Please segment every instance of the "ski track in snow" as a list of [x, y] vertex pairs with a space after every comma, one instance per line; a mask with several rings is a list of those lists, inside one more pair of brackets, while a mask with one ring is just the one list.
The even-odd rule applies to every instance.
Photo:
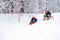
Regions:
[[[60, 14], [58, 13], [56, 13], [51, 15], [55, 16], [54, 17], [54, 19], [51, 19], [47, 21], [48, 20], [44, 20], [43, 22], [42, 18], [43, 20], [43, 14], [25, 14], [20, 16], [20, 22], [18, 22], [18, 18], [19, 20], [18, 15], [14, 14], [9, 15], [7, 14], [0, 14], [0, 40], [60, 40], [60, 21], [59, 17], [60, 19]], [[38, 19], [37, 23], [33, 24], [34, 25], [29, 25], [30, 20], [32, 16], [33, 15]]]

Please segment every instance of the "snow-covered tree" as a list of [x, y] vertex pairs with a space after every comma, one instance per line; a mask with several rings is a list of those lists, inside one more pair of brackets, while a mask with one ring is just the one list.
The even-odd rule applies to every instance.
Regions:
[[12, 13], [10, 12], [17, 13], [21, 13], [23, 11], [25, 13], [38, 13], [43, 12], [47, 7], [47, 11], [48, 10], [52, 12], [60, 12], [60, 0], [0, 0], [0, 8], [1, 12], [6, 13]]

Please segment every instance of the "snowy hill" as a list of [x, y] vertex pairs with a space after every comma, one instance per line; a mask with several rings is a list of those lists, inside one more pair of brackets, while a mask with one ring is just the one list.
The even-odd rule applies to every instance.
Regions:
[[[18, 22], [19, 17], [18, 14], [0, 14], [0, 40], [60, 40], [60, 18], [59, 20], [60, 16], [60, 13], [56, 13], [52, 14], [54, 17], [54, 19], [51, 19], [47, 21], [45, 20], [46, 21], [41, 20], [43, 19], [43, 14], [23, 14], [20, 16], [20, 22]], [[33, 15], [38, 19], [38, 22], [32, 25], [29, 25], [30, 20], [32, 16]]]

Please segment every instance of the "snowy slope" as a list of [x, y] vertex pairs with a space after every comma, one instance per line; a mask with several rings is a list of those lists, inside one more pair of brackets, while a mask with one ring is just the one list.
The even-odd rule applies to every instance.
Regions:
[[[59, 19], [60, 21], [59, 17], [60, 19], [60, 14], [59, 13], [55, 13], [51, 15], [55, 16], [53, 17], [55, 18], [48, 21], [44, 20], [46, 21], [41, 20], [43, 19], [43, 14], [24, 14], [20, 16], [20, 22], [18, 22], [18, 18], [19, 20], [18, 15], [19, 14], [15, 15], [17, 14], [10, 14], [12, 15], [8, 14], [0, 14], [0, 40], [60, 40], [60, 30], [59, 32], [60, 28], [60, 23]], [[33, 15], [38, 19], [38, 22], [32, 25], [29, 25], [30, 20]]]

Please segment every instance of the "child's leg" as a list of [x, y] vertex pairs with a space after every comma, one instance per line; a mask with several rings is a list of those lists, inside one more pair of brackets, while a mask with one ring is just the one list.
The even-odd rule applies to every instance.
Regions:
[[45, 14], [44, 17], [44, 21], [46, 17], [46, 16]]
[[49, 16], [48, 15], [47, 20], [49, 20]]

